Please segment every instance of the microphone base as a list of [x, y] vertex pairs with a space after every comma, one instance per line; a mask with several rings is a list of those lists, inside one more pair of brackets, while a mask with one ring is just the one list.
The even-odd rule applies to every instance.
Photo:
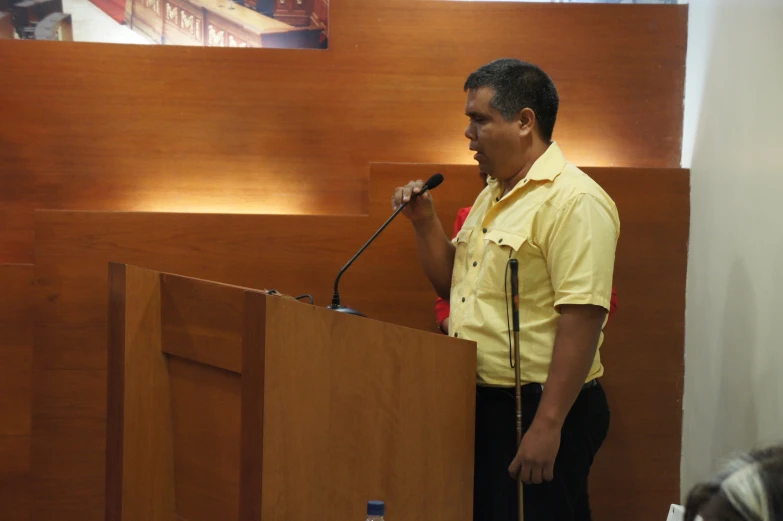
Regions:
[[331, 310], [344, 313], [358, 316], [367, 318], [366, 316], [357, 310], [349, 307], [338, 305], [330, 305], [326, 307]]

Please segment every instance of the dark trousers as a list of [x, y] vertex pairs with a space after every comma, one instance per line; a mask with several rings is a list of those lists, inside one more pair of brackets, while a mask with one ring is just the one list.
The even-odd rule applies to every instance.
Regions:
[[[562, 428], [560, 449], [555, 461], [553, 481], [535, 485], [524, 485], [523, 496], [525, 521], [591, 521], [591, 516], [588, 498], [588, 474], [595, 456], [607, 435], [610, 413], [605, 393], [600, 384], [582, 390], [568, 415]], [[508, 467], [517, 453], [515, 389], [477, 387], [476, 411], [474, 501], [474, 521], [517, 521], [517, 483], [508, 475]], [[523, 433], [529, 428], [538, 408], [541, 396], [540, 386], [531, 385], [523, 387], [522, 404]]]

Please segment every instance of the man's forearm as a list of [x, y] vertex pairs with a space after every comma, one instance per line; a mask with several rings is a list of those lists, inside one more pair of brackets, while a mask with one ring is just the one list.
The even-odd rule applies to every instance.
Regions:
[[418, 254], [422, 266], [438, 296], [445, 299], [449, 299], [453, 267], [455, 255], [455, 248], [444, 232], [440, 221], [437, 217], [422, 223], [414, 224]]
[[542, 422], [551, 427], [562, 427], [566, 417], [574, 403], [588, 375], [594, 359], [606, 310], [597, 306], [587, 305], [562, 306], [557, 329], [551, 365], [539, 407], [534, 422]]

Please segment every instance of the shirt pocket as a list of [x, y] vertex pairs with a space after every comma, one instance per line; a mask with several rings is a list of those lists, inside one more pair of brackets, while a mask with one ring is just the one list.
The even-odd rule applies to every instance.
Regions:
[[454, 240], [455, 247], [456, 249], [452, 277], [452, 287], [457, 285], [464, 279], [467, 272], [469, 243], [473, 231], [473, 229], [461, 229]]
[[[510, 271], [508, 267], [508, 261], [512, 258], [519, 258], [519, 251], [528, 239], [523, 235], [503, 230], [495, 229], [487, 232], [484, 237], [484, 252], [478, 274], [477, 287], [479, 291], [491, 294], [504, 295], [507, 291], [510, 296]], [[520, 260], [520, 271], [522, 268]]]

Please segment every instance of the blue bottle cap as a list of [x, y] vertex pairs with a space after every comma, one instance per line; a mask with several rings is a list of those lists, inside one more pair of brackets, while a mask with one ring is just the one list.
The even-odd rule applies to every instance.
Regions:
[[367, 505], [367, 515], [372, 516], [383, 516], [385, 513], [385, 505], [383, 501], [369, 501]]

